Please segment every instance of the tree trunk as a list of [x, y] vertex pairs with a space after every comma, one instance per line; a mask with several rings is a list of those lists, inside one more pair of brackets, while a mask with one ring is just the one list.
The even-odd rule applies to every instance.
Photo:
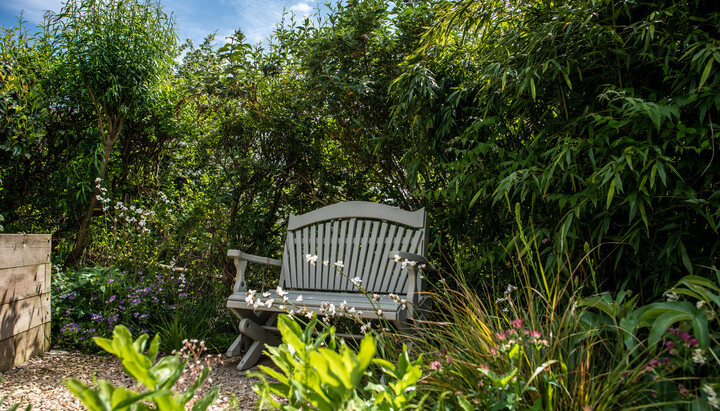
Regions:
[[[100, 192], [96, 183], [89, 200], [89, 204], [85, 214], [80, 224], [73, 249], [68, 255], [65, 261], [66, 266], [72, 265], [79, 261], [87, 248], [89, 228], [97, 202], [97, 197]], [[116, 123], [118, 127], [109, 129], [106, 135], [103, 139], [103, 156], [99, 170], [99, 179], [104, 180], [106, 176], [111, 152], [114, 145], [118, 138], [124, 122], [124, 116]]]

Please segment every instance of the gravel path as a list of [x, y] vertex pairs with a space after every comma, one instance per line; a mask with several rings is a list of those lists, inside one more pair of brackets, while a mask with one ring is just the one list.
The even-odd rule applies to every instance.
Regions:
[[[105, 356], [89, 355], [58, 350], [51, 350], [43, 355], [32, 359], [21, 365], [0, 374], [0, 398], [8, 396], [4, 403], [0, 403], [0, 410], [6, 410], [10, 404], [21, 403], [23, 409], [28, 404], [33, 404], [33, 410], [44, 411], [74, 411], [83, 409], [82, 405], [68, 390], [62, 381], [72, 377], [91, 385], [93, 376], [109, 381], [116, 385], [132, 386], [133, 380], [123, 372], [120, 361], [114, 356]], [[229, 401], [233, 393], [237, 398], [237, 404], [240, 410], [253, 410], [258, 396], [252, 391], [252, 386], [258, 379], [246, 377], [245, 372], [237, 371], [235, 368], [241, 357], [224, 358], [224, 364], [215, 366], [210, 374], [212, 385], [221, 385], [219, 400], [208, 409], [214, 411], [231, 409]], [[269, 358], [263, 358], [260, 364], [271, 365]]]

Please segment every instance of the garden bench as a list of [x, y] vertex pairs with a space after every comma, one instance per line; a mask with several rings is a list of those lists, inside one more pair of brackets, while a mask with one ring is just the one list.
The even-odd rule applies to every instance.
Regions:
[[[266, 344], [278, 345], [276, 322], [278, 314], [288, 311], [326, 315], [334, 309], [339, 315], [344, 313], [369, 319], [382, 317], [396, 324], [400, 330], [409, 331], [412, 320], [417, 317], [424, 282], [418, 270], [423, 265], [430, 266], [424, 257], [427, 245], [427, 216], [424, 209], [412, 212], [389, 206], [370, 202], [353, 201], [330, 205], [302, 215], [290, 215], [282, 260], [256, 256], [236, 250], [228, 250], [228, 256], [234, 259], [237, 275], [232, 295], [227, 299], [227, 306], [240, 320], [240, 334], [226, 353], [233, 356], [246, 352], [236, 368], [243, 370], [252, 367], [260, 357]], [[267, 303], [268, 295], [247, 288], [245, 272], [248, 263], [253, 263], [280, 267], [280, 286], [272, 294], [272, 303]]]

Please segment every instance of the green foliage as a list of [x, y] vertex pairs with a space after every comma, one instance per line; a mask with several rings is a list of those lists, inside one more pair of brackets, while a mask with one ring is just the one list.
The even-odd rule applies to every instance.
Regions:
[[131, 273], [112, 268], [95, 267], [78, 270], [66, 270], [53, 276], [53, 291], [52, 299], [54, 343], [69, 348], [78, 348], [90, 351], [96, 350], [92, 337], [110, 337], [116, 324], [126, 324], [132, 331], [144, 333], [153, 330], [163, 337], [163, 352], [169, 352], [180, 348], [182, 340], [208, 338], [211, 347], [221, 351], [225, 349], [224, 342], [236, 333], [235, 321], [224, 305], [225, 291], [209, 288], [191, 276], [167, 270], [155, 270]]
[[[122, 362], [124, 371], [146, 388], [142, 393], [122, 387], [115, 387], [105, 380], [95, 381], [95, 389], [76, 379], [71, 379], [65, 382], [69, 390], [91, 411], [120, 410], [185, 410], [186, 406], [206, 379], [210, 369], [204, 368], [194, 383], [183, 393], [176, 392], [172, 389], [182, 376], [187, 361], [180, 361], [177, 356], [166, 356], [156, 361], [160, 342], [157, 334], [150, 344], [147, 354], [143, 354], [147, 345], [148, 335], [144, 334], [134, 341], [130, 332], [123, 325], [115, 327], [112, 339], [96, 338], [95, 342], [103, 349], [119, 358]], [[202, 411], [215, 402], [218, 396], [219, 386], [216, 386], [202, 398], [195, 402], [192, 411]], [[149, 407], [147, 402], [152, 402], [157, 408]]]
[[[313, 333], [318, 325], [317, 317], [313, 317], [303, 330], [290, 316], [282, 315], [278, 319], [278, 328], [282, 335], [283, 342], [279, 347], [267, 347], [269, 355], [280, 371], [260, 365], [261, 373], [256, 374], [263, 382], [253, 387], [261, 396], [261, 408], [268, 403], [273, 407], [285, 410], [311, 409], [326, 410], [347, 410], [356, 409], [379, 410], [399, 410], [414, 408], [415, 386], [421, 376], [421, 358], [411, 361], [405, 346], [396, 365], [376, 357], [375, 339], [369, 333], [361, 341], [357, 353], [347, 346], [344, 340], [337, 341], [334, 327], [324, 328], [314, 338]], [[379, 371], [389, 380], [386, 384], [368, 382], [364, 390], [370, 392], [370, 398], [363, 398], [359, 389], [368, 374]], [[287, 404], [277, 402], [270, 393], [287, 399]], [[277, 379], [278, 383], [268, 383], [267, 376]], [[373, 376], [373, 380], [379, 380], [379, 376]]]
[[535, 224], [525, 230], [543, 240], [540, 249], [547, 272], [563, 266], [567, 256], [578, 262], [588, 242], [598, 270], [606, 273], [599, 285], [608, 291], [625, 286], [642, 291], [641, 300], [657, 296], [685, 273], [707, 275], [718, 251], [717, 221], [719, 206], [715, 133], [720, 105], [720, 54], [717, 50], [717, 29], [720, 17], [712, 1], [686, 1], [617, 2], [609, 0], [575, 0], [556, 2], [466, 0], [441, 4], [421, 50], [407, 62], [393, 86], [395, 119], [421, 136], [415, 146], [425, 167], [436, 170], [434, 179], [424, 180], [423, 192], [427, 201], [436, 202], [435, 215], [460, 259], [481, 258], [477, 263], [464, 266], [470, 273], [506, 272], [508, 250], [513, 250], [512, 216], [504, 206], [518, 202]]

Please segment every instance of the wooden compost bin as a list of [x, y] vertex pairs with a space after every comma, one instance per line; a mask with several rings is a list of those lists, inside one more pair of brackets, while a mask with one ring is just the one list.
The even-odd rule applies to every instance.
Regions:
[[49, 350], [50, 344], [51, 309], [50, 297], [51, 287], [50, 278], [51, 270], [50, 261], [51, 239], [49, 235], [0, 234], [0, 373], [26, 361], [32, 357]]

